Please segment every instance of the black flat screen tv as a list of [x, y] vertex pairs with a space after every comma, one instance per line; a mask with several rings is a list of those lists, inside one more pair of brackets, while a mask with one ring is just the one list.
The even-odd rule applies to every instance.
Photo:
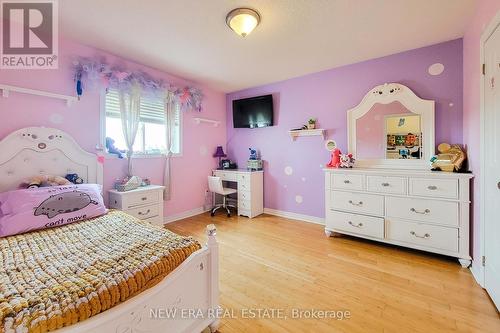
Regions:
[[272, 94], [244, 99], [233, 100], [233, 124], [234, 128], [254, 128], [272, 126], [273, 124], [273, 99]]

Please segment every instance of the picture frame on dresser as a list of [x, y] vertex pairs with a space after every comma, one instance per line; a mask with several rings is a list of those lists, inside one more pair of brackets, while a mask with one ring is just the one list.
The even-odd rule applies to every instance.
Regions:
[[[434, 101], [421, 99], [406, 86], [396, 83], [391, 83], [377, 86], [370, 90], [359, 105], [349, 110], [347, 118], [349, 151], [357, 157], [355, 167], [351, 169], [325, 168], [325, 235], [330, 236], [337, 234], [343, 234], [449, 256], [457, 258], [463, 267], [468, 267], [471, 263], [469, 244], [470, 234], [470, 181], [474, 176], [470, 173], [459, 173], [431, 171], [429, 159], [434, 153]], [[420, 126], [418, 135], [422, 137], [421, 154], [417, 160], [381, 158], [364, 159], [355, 154], [364, 150], [365, 154], [381, 145], [385, 147], [386, 133], [380, 130], [370, 143], [364, 138], [360, 139], [359, 125], [357, 121], [375, 110], [370, 119], [373, 124], [388, 114], [399, 116], [402, 109], [406, 114], [419, 115]], [[385, 104], [388, 108], [380, 111]], [[377, 144], [369, 146], [375, 140]]]

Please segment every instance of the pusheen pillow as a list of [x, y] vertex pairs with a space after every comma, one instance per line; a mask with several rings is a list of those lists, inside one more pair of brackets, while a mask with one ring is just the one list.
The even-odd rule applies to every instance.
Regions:
[[68, 185], [39, 188], [23, 189], [0, 193], [0, 237], [8, 236], [27, 232], [35, 230], [49, 228], [80, 221], [105, 214], [107, 210], [103, 203], [103, 199], [101, 195], [101, 186], [96, 184], [83, 184], [79, 185]]

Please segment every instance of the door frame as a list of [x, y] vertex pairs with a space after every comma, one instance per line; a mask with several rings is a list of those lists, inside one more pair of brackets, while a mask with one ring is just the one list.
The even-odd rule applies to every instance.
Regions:
[[[485, 196], [485, 184], [486, 182], [484, 169], [485, 161], [485, 148], [486, 136], [484, 131], [485, 129], [485, 80], [486, 76], [481, 73], [480, 86], [480, 171], [479, 184], [480, 188], [479, 217], [479, 223], [480, 231], [479, 235], [480, 239], [480, 252], [478, 257], [473, 260], [479, 263], [476, 265], [471, 265], [471, 270], [478, 283], [484, 288], [485, 286], [485, 271], [481, 261], [481, 259], [485, 254], [485, 242], [486, 238], [485, 229], [485, 202], [483, 199]], [[487, 25], [481, 35], [480, 42], [480, 61], [479, 68], [481, 69], [483, 64], [485, 63], [485, 43], [500, 25], [500, 10], [496, 14]]]

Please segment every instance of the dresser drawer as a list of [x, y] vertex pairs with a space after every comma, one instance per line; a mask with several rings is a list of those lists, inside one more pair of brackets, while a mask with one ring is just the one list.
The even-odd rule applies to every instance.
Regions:
[[238, 200], [238, 209], [247, 210], [251, 210], [251, 201], [247, 200]]
[[459, 229], [405, 221], [395, 220], [389, 218], [387, 222], [386, 233], [386, 237], [391, 240], [427, 247], [450, 251], [454, 252], [458, 252], [458, 230]]
[[363, 182], [364, 176], [355, 174], [333, 174], [332, 179], [332, 189], [342, 189], [359, 190], [363, 190], [364, 186]]
[[146, 205], [158, 203], [159, 201], [159, 191], [143, 191], [135, 193], [131, 193], [124, 196], [123, 199], [124, 204], [122, 208], [124, 209], [128, 209]]
[[384, 197], [379, 195], [359, 193], [338, 191], [331, 191], [331, 208], [338, 210], [342, 210], [357, 213], [361, 213], [377, 215], [384, 215]]
[[226, 181], [238, 181], [238, 173], [233, 172], [219, 171], [215, 171], [214, 175], [221, 178], [221, 180]]
[[447, 198], [454, 199], [458, 199], [458, 179], [436, 179], [414, 178], [410, 178], [410, 195]]
[[125, 212], [135, 217], [143, 220], [146, 219], [160, 215], [159, 214], [159, 208], [158, 204], [154, 204], [154, 205], [145, 206], [132, 209], [129, 209], [125, 210]]
[[434, 200], [408, 198], [386, 197], [386, 208], [387, 216], [406, 219], [415, 220], [422, 222], [430, 222], [438, 224], [453, 226], [458, 226], [459, 214], [458, 202], [453, 202]]
[[238, 200], [249, 201], [251, 199], [251, 195], [249, 191], [245, 191], [241, 190], [243, 191], [238, 191]]
[[384, 237], [384, 218], [371, 217], [360, 215], [352, 214], [329, 210], [327, 214], [326, 223], [326, 228], [338, 230], [383, 239]]
[[374, 176], [367, 176], [367, 191], [382, 193], [401, 194], [406, 194], [406, 190], [407, 178], [403, 177], [396, 177]]

